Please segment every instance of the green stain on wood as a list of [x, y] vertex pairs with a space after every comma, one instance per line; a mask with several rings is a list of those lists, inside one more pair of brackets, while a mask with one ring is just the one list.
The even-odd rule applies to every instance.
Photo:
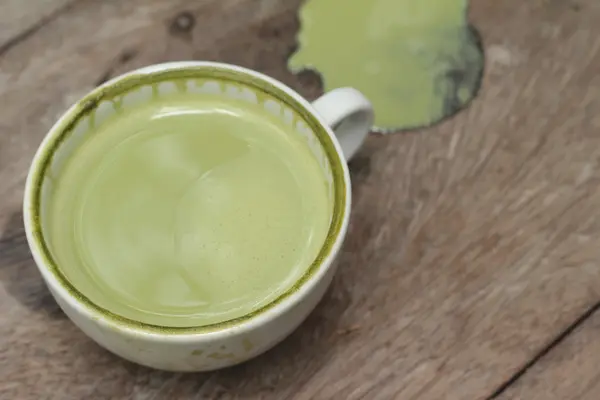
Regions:
[[483, 68], [483, 55], [477, 34], [467, 21], [467, 0], [307, 0], [300, 12], [301, 30], [298, 36], [299, 49], [289, 60], [289, 68], [295, 72], [305, 69], [313, 69], [321, 74], [325, 90], [351, 85], [363, 92], [374, 104], [376, 115], [376, 127], [384, 129], [406, 129], [430, 125], [456, 112], [466, 105], [477, 93]]

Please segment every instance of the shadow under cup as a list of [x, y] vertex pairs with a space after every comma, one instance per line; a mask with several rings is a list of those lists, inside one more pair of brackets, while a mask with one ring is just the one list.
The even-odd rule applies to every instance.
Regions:
[[[55, 285], [78, 303], [88, 316], [100, 318], [109, 322], [138, 330], [163, 333], [198, 333], [216, 331], [237, 325], [273, 308], [297, 291], [318, 272], [324, 260], [330, 255], [341, 233], [348, 204], [348, 182], [341, 153], [327, 130], [309, 108], [309, 104], [277, 82], [256, 73], [246, 73], [242, 70], [224, 67], [195, 65], [154, 70], [150, 69], [137, 71], [117, 78], [96, 89], [68, 110], [51, 130], [35, 156], [29, 175], [25, 199], [25, 223], [30, 226], [30, 244], [38, 265], [53, 294], [57, 297]], [[70, 155], [82, 144], [94, 129], [117, 113], [159, 97], [167, 99], [170, 95], [183, 92], [190, 94], [196, 93], [245, 101], [262, 107], [290, 127], [290, 131], [304, 140], [320, 167], [326, 184], [330, 206], [330, 226], [324, 242], [314, 261], [294, 284], [271, 302], [243, 316], [221, 322], [200, 326], [170, 327], [148, 324], [118, 315], [92, 301], [86, 293], [74, 285], [53, 255], [52, 241], [47, 226], [47, 198], [51, 195], [55, 179], [60, 173]]]

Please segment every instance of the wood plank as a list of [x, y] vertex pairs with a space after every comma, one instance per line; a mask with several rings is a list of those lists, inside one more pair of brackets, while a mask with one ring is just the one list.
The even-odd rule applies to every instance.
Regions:
[[575, 329], [573, 333], [555, 346], [507, 390], [496, 398], [500, 400], [566, 400], [570, 399], [585, 400], [596, 400], [600, 391], [600, 371], [598, 367], [598, 355], [600, 351], [600, 311], [596, 311], [592, 316]]
[[[0, 57], [0, 254], [0, 398], [163, 398], [390, 399], [483, 399], [490, 395], [600, 297], [600, 217], [596, 209], [600, 199], [600, 77], [596, 74], [600, 61], [600, 9], [596, 0], [564, 1], [474, 1], [471, 18], [482, 33], [488, 60], [481, 93], [469, 109], [433, 128], [413, 133], [371, 137], [351, 167], [354, 185], [353, 218], [333, 287], [309, 320], [286, 341], [267, 354], [245, 365], [212, 374], [182, 375], [151, 371], [122, 361], [95, 346], [64, 318], [43, 286], [27, 251], [20, 214], [20, 203], [28, 162], [48, 127], [72, 101], [104, 79], [137, 66], [169, 60], [210, 59], [230, 62], [261, 70], [291, 85], [311, 99], [319, 93], [318, 83], [311, 74], [296, 77], [285, 70], [285, 58], [295, 44], [297, 0], [209, 0], [190, 3], [183, 0], [80, 1]], [[192, 32], [178, 32], [170, 27], [181, 12], [189, 12], [196, 19]]]
[[0, 7], [2, 11], [0, 14], [0, 54], [22, 41], [66, 10], [77, 0], [36, 0], [35, 5], [31, 3], [25, 5], [22, 0], [2, 0]]

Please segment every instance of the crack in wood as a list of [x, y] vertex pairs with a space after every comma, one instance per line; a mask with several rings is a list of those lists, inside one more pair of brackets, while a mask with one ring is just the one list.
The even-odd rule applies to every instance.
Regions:
[[74, 0], [57, 9], [53, 12], [37, 21], [37, 22], [18, 34], [10, 38], [5, 42], [0, 45], [0, 57], [9, 51], [17, 45], [30, 37], [37, 32], [43, 27], [57, 19], [59, 16], [68, 11], [76, 4], [83, 0]]
[[113, 67], [111, 66], [101, 74], [97, 80], [94, 83], [95, 86], [99, 86], [108, 81], [111, 77], [113, 73]]
[[595, 312], [600, 310], [600, 300], [588, 309], [570, 325], [552, 340], [548, 345], [543, 348], [536, 354], [521, 368], [514, 374], [497, 388], [486, 400], [493, 400], [498, 398], [508, 389], [515, 384], [537, 363], [559, 345], [568, 337], [580, 326], [592, 316]]
[[108, 66], [108, 67], [99, 77], [94, 83], [95, 86], [99, 86], [106, 82], [112, 78], [116, 68], [121, 65], [123, 65], [132, 60], [138, 53], [136, 49], [126, 49], [119, 55], [117, 61]]

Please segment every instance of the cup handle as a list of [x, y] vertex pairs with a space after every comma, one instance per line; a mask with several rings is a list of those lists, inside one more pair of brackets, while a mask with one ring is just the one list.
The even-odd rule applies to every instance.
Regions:
[[372, 126], [374, 121], [374, 112], [373, 107], [369, 100], [360, 92], [354, 88], [346, 87], [335, 89], [323, 95], [312, 103], [313, 107], [324, 120], [333, 130], [341, 146], [346, 162], [351, 159], [362, 145]]

